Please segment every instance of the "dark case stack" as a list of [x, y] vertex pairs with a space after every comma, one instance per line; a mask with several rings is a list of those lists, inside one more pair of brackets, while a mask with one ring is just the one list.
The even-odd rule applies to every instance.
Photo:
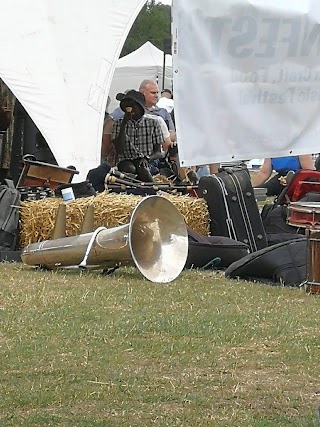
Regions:
[[249, 247], [252, 253], [267, 246], [267, 240], [265, 232], [249, 174], [246, 168], [226, 168], [214, 175], [201, 177], [199, 183], [198, 194], [206, 200], [210, 216], [210, 234], [224, 236], [246, 243]]

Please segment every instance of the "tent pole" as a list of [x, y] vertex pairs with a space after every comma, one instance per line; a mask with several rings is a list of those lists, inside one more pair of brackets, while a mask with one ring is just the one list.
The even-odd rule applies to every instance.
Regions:
[[163, 54], [163, 64], [162, 79], [162, 90], [164, 89], [165, 81], [165, 71], [166, 55], [164, 51]]

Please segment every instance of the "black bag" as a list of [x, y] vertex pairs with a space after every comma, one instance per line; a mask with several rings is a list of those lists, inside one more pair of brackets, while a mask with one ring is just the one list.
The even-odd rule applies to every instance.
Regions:
[[286, 242], [290, 240], [294, 240], [301, 239], [305, 238], [305, 236], [301, 234], [281, 233], [269, 233], [271, 234], [267, 234], [267, 238], [268, 246], [271, 246], [280, 243]]
[[111, 167], [108, 164], [104, 163], [90, 170], [89, 171], [86, 178], [92, 185], [94, 189], [98, 192], [103, 192], [105, 189], [105, 179], [106, 175], [110, 172]]
[[[280, 205], [266, 204], [263, 208], [261, 212], [261, 216], [264, 227], [267, 234], [282, 234], [286, 233], [291, 234], [296, 234], [305, 235], [305, 228], [292, 225], [289, 224], [287, 220], [288, 216], [288, 205]], [[300, 202], [320, 202], [320, 193], [315, 192], [311, 192], [305, 194], [300, 200]]]
[[18, 236], [19, 224], [19, 207], [21, 198], [20, 193], [15, 187], [13, 181], [9, 180], [4, 180], [0, 187], [0, 251], [11, 251], [15, 249], [16, 244]]
[[267, 234], [277, 234], [281, 233], [298, 234], [304, 234], [304, 229], [299, 228], [291, 225], [287, 223], [288, 207], [285, 205], [280, 205], [278, 206], [270, 204], [266, 204], [263, 208], [261, 212], [261, 216], [264, 227]]
[[188, 255], [185, 268], [202, 268], [209, 264], [214, 260], [219, 258], [217, 265], [218, 268], [225, 268], [234, 262], [246, 256], [249, 252], [249, 247], [244, 243], [222, 236], [201, 236], [192, 229], [188, 228], [188, 238], [189, 242]]
[[65, 184], [61, 184], [56, 188], [55, 193], [56, 197], [62, 197], [62, 195], [61, 190], [67, 188], [72, 188], [75, 198], [87, 197], [96, 195], [96, 192], [92, 184], [87, 180], [82, 182], [76, 183]]
[[307, 238], [304, 237], [270, 246], [248, 255], [240, 260], [235, 262], [228, 267], [225, 273], [225, 277], [232, 278], [238, 278], [248, 280], [254, 280], [262, 282], [288, 286], [299, 286], [306, 280], [307, 270]]
[[179, 176], [177, 163], [174, 161], [170, 160], [168, 155], [167, 155], [163, 158], [159, 159], [158, 166], [157, 166], [159, 170], [159, 174], [172, 180], [176, 180]]
[[301, 202], [308, 202], [306, 203], [313, 202], [320, 202], [320, 193], [318, 192], [312, 191], [307, 193], [300, 199], [298, 200]]
[[244, 242], [249, 246], [251, 253], [267, 246], [266, 235], [262, 222], [249, 175], [247, 169], [239, 167], [237, 168], [227, 168], [214, 175], [201, 177], [199, 183], [199, 188], [198, 192], [200, 197], [204, 197], [207, 202], [210, 216], [210, 227], [211, 235], [216, 235], [225, 236], [235, 240]]

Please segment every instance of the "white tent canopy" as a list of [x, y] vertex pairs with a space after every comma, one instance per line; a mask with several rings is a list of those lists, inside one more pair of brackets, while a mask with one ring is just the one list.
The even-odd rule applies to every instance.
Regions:
[[[111, 100], [109, 111], [111, 111], [118, 106], [118, 102], [115, 99], [116, 94], [127, 89], [135, 89], [137, 90], [142, 80], [147, 79], [157, 80], [160, 88], [162, 89], [164, 53], [150, 42], [149, 41], [133, 52], [119, 59], [117, 63], [109, 93]], [[172, 55], [166, 55], [165, 64], [165, 81], [164, 86], [168, 88], [172, 87]]]
[[124, 0], [117, 2], [110, 0], [94, 0], [88, 3], [75, 0], [10, 0], [1, 4], [0, 47], [1, 56], [0, 65], [0, 77], [18, 98], [45, 138], [57, 161], [60, 166], [74, 165], [80, 172], [78, 179], [84, 179], [88, 170], [99, 165], [103, 122], [108, 92], [116, 63], [128, 33], [145, 0]]

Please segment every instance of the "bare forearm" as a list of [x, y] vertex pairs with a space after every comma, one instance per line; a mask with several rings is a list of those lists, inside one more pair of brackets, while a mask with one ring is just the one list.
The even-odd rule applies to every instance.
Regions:
[[212, 163], [214, 164], [209, 164], [210, 173], [213, 174], [217, 173], [219, 171], [220, 163]]
[[105, 134], [104, 136], [103, 134], [101, 149], [101, 157], [102, 159], [106, 158], [110, 151], [111, 147], [111, 135], [107, 134]]
[[265, 173], [259, 172], [258, 172], [256, 176], [252, 179], [252, 186], [254, 187], [258, 187], [263, 184], [267, 181], [270, 175]]
[[302, 169], [311, 169], [311, 170], [315, 169], [314, 163], [312, 157], [312, 155], [301, 155], [300, 157], [299, 155], [300, 164]]
[[118, 154], [122, 154], [125, 148], [126, 135], [125, 130], [126, 123], [124, 120], [121, 124], [119, 134], [115, 139], [113, 142], [115, 146], [116, 151]]
[[171, 139], [169, 138], [171, 137], [168, 137], [164, 139], [163, 147], [164, 151], [165, 151], [169, 150], [167, 149], [171, 147], [172, 143]]
[[175, 142], [176, 140], [176, 132], [173, 130], [168, 131], [170, 132], [170, 138], [172, 142]]

